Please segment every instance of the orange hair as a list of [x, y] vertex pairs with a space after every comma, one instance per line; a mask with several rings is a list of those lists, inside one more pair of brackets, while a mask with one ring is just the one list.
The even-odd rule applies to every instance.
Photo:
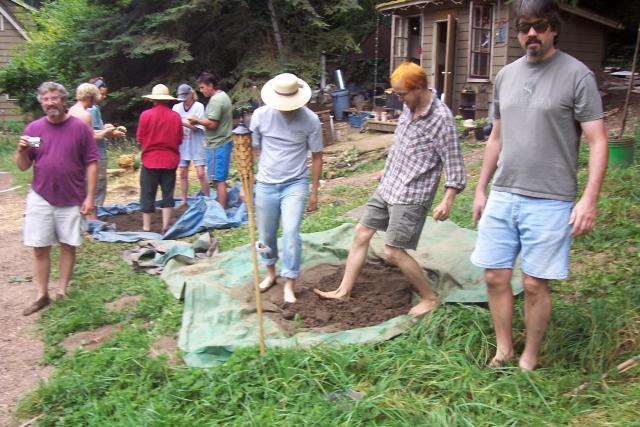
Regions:
[[406, 61], [398, 66], [393, 72], [390, 77], [391, 82], [401, 82], [409, 89], [428, 89], [428, 84], [427, 75], [422, 67], [412, 62]]

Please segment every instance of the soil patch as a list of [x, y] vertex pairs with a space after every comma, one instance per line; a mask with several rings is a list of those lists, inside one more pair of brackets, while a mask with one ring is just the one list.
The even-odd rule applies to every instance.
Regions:
[[[130, 214], [124, 214], [107, 217], [100, 217], [101, 220], [115, 225], [118, 232], [131, 231], [142, 231], [142, 213], [138, 211]], [[151, 227], [150, 231], [162, 234], [162, 213], [161, 209], [157, 209], [152, 216]], [[175, 208], [173, 211], [170, 225], [173, 225], [189, 207], [185, 205]]]
[[125, 295], [120, 297], [114, 301], [110, 303], [105, 304], [105, 308], [110, 311], [121, 311], [125, 310], [128, 311], [132, 311], [135, 307], [138, 302], [143, 298], [141, 295]]
[[79, 332], [64, 339], [59, 344], [69, 353], [82, 347], [84, 350], [92, 350], [98, 347], [101, 343], [115, 335], [122, 327], [118, 325], [106, 325], [97, 329], [93, 330]]
[[339, 286], [344, 272], [344, 264], [322, 264], [303, 270], [297, 284], [296, 296], [298, 301], [294, 304], [288, 304], [283, 302], [283, 278], [279, 279], [277, 284], [263, 295], [265, 310], [276, 311], [267, 314], [290, 333], [294, 333], [302, 328], [320, 330], [328, 332], [353, 329], [375, 325], [402, 314], [407, 314], [412, 306], [412, 287], [400, 270], [394, 267], [379, 263], [367, 263], [361, 271], [350, 299], [346, 301], [328, 300], [320, 298], [313, 291], [314, 287], [324, 291], [333, 290]]
[[182, 359], [177, 355], [178, 347], [175, 337], [163, 336], [156, 339], [152, 344], [148, 353], [149, 357], [156, 358], [163, 355], [167, 356], [169, 365], [174, 365], [183, 364]]
[[[35, 386], [39, 380], [45, 380], [54, 367], [42, 365], [43, 344], [35, 327], [39, 314], [26, 317], [22, 315], [22, 310], [34, 300], [36, 293], [36, 285], [32, 279], [32, 251], [23, 245], [21, 232], [24, 210], [24, 196], [14, 190], [0, 192], [0, 201], [2, 208], [0, 215], [0, 251], [2, 258], [0, 265], [0, 322], [2, 329], [0, 336], [0, 411], [0, 426], [12, 425], [10, 415], [18, 397]], [[14, 187], [9, 173], [0, 171], [0, 191]], [[51, 286], [52, 292], [55, 292], [55, 286]]]

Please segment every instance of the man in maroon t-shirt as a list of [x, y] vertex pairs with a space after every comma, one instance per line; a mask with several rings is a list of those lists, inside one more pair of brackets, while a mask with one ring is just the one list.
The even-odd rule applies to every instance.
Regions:
[[40, 310], [49, 304], [48, 284], [51, 265], [50, 254], [52, 244], [60, 243], [60, 257], [58, 298], [65, 297], [75, 262], [76, 249], [82, 242], [86, 224], [84, 216], [93, 213], [99, 154], [90, 128], [81, 120], [71, 116], [66, 111], [68, 93], [62, 85], [54, 82], [45, 82], [40, 85], [37, 97], [46, 116], [28, 124], [19, 141], [16, 156], [16, 164], [20, 170], [28, 170], [33, 164], [33, 178], [30, 191], [27, 197], [24, 232], [24, 244], [34, 248], [34, 274], [38, 287], [37, 300], [23, 311], [23, 315], [29, 315]]

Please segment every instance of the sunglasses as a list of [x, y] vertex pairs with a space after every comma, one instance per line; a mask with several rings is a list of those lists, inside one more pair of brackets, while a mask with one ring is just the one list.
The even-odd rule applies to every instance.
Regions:
[[532, 23], [526, 22], [522, 22], [517, 25], [517, 30], [521, 33], [525, 34], [529, 33], [530, 29], [532, 28], [538, 33], [543, 33], [547, 31], [549, 27], [550, 23], [547, 21], [537, 21]]

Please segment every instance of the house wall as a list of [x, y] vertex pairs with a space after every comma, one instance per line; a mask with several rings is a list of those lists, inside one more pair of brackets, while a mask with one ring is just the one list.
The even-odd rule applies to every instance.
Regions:
[[[4, 19], [4, 30], [0, 31], [0, 68], [4, 67], [11, 59], [15, 54], [15, 49], [25, 41], [24, 37], [17, 31], [7, 19]], [[16, 102], [9, 99], [5, 93], [0, 96], [0, 122], [5, 121], [24, 121], [24, 117], [17, 106]], [[12, 15], [12, 18], [16, 21], [17, 6], [13, 2], [0, 0], [0, 6]]]
[[[421, 12], [423, 20], [423, 42], [422, 65], [432, 84], [435, 78], [434, 61], [434, 48], [435, 22], [446, 20], [449, 13], [457, 20], [456, 37], [455, 71], [452, 106], [453, 115], [458, 114], [461, 93], [465, 87], [471, 86], [476, 93], [476, 118], [486, 117], [489, 113], [493, 83], [498, 72], [506, 65], [521, 57], [524, 53], [519, 44], [514, 26], [510, 21], [510, 7], [502, 0], [494, 0], [493, 4], [494, 22], [493, 32], [495, 36], [497, 22], [507, 19], [506, 29], [507, 43], [497, 44], [492, 36], [491, 81], [471, 81], [468, 76], [470, 36], [470, 1], [466, 1], [459, 6], [424, 7]], [[587, 19], [562, 11], [563, 27], [558, 48], [574, 56], [595, 71], [600, 70], [604, 53], [604, 27]], [[415, 14], [417, 10], [408, 10], [401, 15]]]

